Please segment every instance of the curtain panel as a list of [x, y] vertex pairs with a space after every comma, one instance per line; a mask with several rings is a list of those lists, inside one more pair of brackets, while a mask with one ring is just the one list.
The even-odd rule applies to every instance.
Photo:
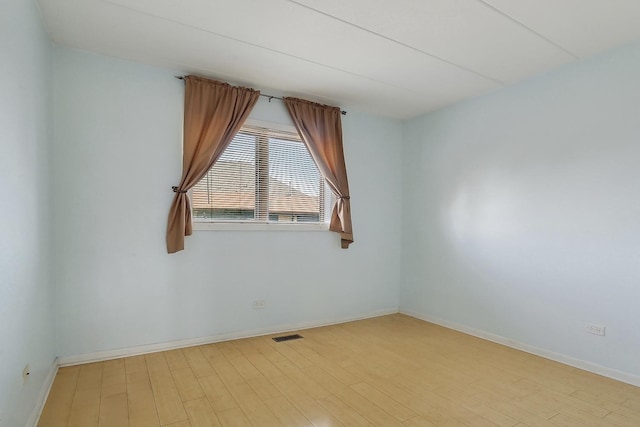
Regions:
[[339, 233], [341, 237], [341, 247], [346, 250], [353, 241], [349, 187], [343, 149], [341, 117], [341, 112], [339, 108], [314, 103], [309, 101], [293, 98], [284, 98], [284, 102], [297, 130], [327, 182], [336, 197], [336, 201], [333, 207], [330, 223], [330, 230]]
[[175, 194], [169, 212], [166, 240], [168, 253], [174, 253], [184, 249], [184, 237], [192, 234], [191, 209], [187, 191], [201, 179], [219, 158], [246, 120], [258, 99], [260, 92], [252, 89], [231, 86], [225, 83], [190, 75], [185, 77], [185, 93], [182, 177], [178, 186], [172, 187]]

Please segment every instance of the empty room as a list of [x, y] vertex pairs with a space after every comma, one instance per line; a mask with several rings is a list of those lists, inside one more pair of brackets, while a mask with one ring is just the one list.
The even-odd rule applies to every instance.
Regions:
[[4, 188], [0, 224], [0, 427], [279, 426], [347, 427], [490, 426], [640, 426], [640, 3], [636, 0], [323, 0], [3, 0], [0, 4], [0, 179]]

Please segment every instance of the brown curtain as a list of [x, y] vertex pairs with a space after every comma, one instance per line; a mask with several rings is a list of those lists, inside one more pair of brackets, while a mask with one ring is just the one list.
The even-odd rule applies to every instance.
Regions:
[[349, 188], [343, 150], [341, 119], [341, 112], [339, 108], [322, 105], [303, 100], [292, 98], [284, 98], [285, 104], [298, 131], [337, 199], [333, 207], [330, 224], [330, 230], [340, 233], [342, 249], [346, 249], [353, 240], [351, 217]]
[[185, 83], [184, 131], [183, 144], [183, 164], [182, 177], [179, 185], [173, 188], [175, 195], [169, 213], [166, 241], [168, 253], [174, 253], [184, 249], [184, 236], [192, 235], [191, 212], [189, 199], [186, 192], [202, 178], [221, 155], [245, 121], [258, 99], [260, 92], [252, 89], [233, 87], [228, 84], [193, 76], [186, 76]]

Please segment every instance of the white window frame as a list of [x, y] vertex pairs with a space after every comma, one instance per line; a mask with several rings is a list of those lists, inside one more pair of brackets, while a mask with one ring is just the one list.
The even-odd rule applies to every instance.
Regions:
[[[325, 206], [325, 221], [320, 223], [263, 222], [254, 220], [250, 221], [224, 221], [222, 220], [202, 222], [194, 221], [192, 215], [192, 229], [195, 231], [329, 231], [329, 223], [331, 212], [333, 205]], [[245, 125], [253, 126], [289, 132], [297, 133], [297, 129], [292, 125], [262, 121], [253, 119], [247, 119]], [[191, 190], [189, 190], [189, 197], [192, 198]], [[331, 201], [333, 203], [334, 196], [332, 194]]]

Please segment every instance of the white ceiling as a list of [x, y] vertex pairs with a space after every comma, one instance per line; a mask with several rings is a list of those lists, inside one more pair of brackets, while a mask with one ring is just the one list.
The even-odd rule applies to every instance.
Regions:
[[198, 74], [257, 88], [268, 94], [295, 96], [393, 118], [410, 118], [495, 89], [595, 53], [640, 39], [640, 0], [184, 0], [39, 0], [47, 29], [55, 43], [107, 55]]

